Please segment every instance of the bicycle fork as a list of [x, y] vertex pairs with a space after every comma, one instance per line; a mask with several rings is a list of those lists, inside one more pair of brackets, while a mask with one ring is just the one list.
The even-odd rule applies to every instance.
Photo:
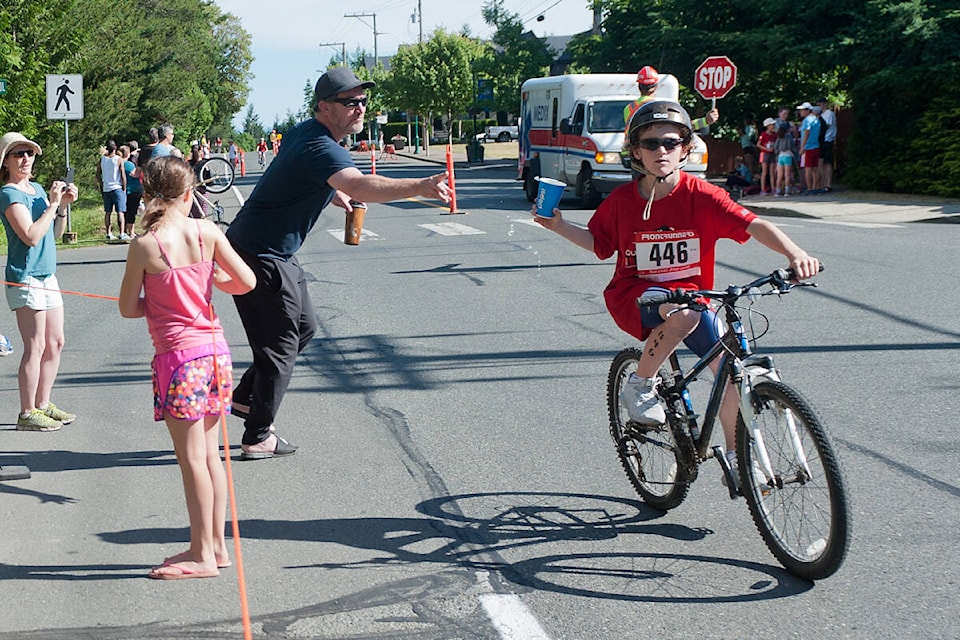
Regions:
[[778, 404], [775, 408], [778, 419], [782, 419], [786, 425], [793, 457], [797, 467], [803, 471], [804, 477], [779, 478], [773, 468], [765, 441], [757, 418], [763, 409], [754, 391], [755, 382], [763, 379], [781, 382], [779, 372], [773, 364], [772, 358], [767, 357], [762, 364], [753, 364], [744, 368], [741, 372], [739, 385], [740, 393], [740, 410], [750, 437], [750, 445], [757, 463], [764, 476], [765, 484], [781, 488], [785, 482], [803, 482], [812, 477], [795, 419], [791, 410]]

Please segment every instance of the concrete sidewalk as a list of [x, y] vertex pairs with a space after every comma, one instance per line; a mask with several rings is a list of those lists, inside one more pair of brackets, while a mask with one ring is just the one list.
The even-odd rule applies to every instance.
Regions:
[[[753, 195], [741, 197], [740, 201], [744, 206], [762, 215], [813, 218], [838, 224], [869, 225], [899, 224], [913, 222], [929, 222], [960, 223], [960, 200], [913, 195], [855, 191], [838, 186], [832, 193], [807, 196], [798, 195], [783, 197]], [[516, 170], [517, 159], [489, 159], [481, 163], [468, 163], [464, 153], [454, 153], [453, 158], [456, 169], [506, 168]], [[398, 151], [398, 155], [405, 158], [442, 165], [446, 164], [445, 147], [439, 146], [431, 149], [430, 155]]]
[[831, 193], [806, 196], [797, 195], [784, 197], [754, 195], [741, 197], [740, 203], [759, 214], [806, 217], [844, 224], [894, 224], [914, 222], [945, 222], [960, 223], [960, 201], [925, 196], [861, 192], [839, 188]]

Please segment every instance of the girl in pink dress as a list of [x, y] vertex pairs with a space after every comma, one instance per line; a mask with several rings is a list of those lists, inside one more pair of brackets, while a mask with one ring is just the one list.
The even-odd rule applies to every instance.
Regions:
[[230, 561], [224, 538], [226, 506], [226, 479], [219, 448], [218, 420], [222, 412], [229, 412], [232, 387], [232, 370], [229, 349], [211, 303], [213, 285], [230, 295], [242, 295], [255, 287], [255, 275], [232, 248], [221, 231], [211, 221], [189, 218], [196, 175], [186, 162], [173, 156], [154, 159], [145, 167], [142, 178], [146, 207], [143, 217], [145, 232], [131, 241], [119, 298], [120, 315], [129, 318], [145, 317], [156, 354], [152, 363], [154, 387], [154, 420], [166, 422], [181, 471], [190, 524], [190, 549], [171, 557], [150, 572], [150, 578], [163, 579], [215, 577]]

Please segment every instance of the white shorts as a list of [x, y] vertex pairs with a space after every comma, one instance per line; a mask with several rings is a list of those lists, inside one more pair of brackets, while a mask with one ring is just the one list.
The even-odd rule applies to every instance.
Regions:
[[63, 306], [63, 301], [58, 281], [54, 273], [41, 279], [30, 276], [26, 276], [26, 281], [20, 286], [6, 286], [6, 296], [9, 307], [12, 311], [25, 307], [38, 311], [43, 311]]

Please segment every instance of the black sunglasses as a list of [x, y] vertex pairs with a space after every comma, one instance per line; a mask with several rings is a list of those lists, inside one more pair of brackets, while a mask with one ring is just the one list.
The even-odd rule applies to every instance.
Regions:
[[20, 149], [22, 150], [11, 151], [8, 155], [16, 158], [31, 157], [35, 156], [36, 153], [34, 149]]
[[369, 100], [368, 96], [357, 98], [331, 98], [330, 101], [335, 102], [350, 108], [355, 108], [359, 106], [366, 106]]
[[641, 148], [652, 151], [657, 151], [661, 146], [669, 152], [683, 144], [683, 140], [679, 138], [642, 138], [637, 142]]

